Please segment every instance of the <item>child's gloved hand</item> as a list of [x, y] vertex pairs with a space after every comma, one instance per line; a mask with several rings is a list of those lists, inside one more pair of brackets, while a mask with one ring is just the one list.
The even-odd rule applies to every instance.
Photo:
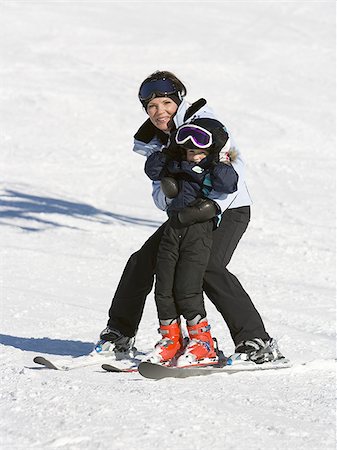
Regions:
[[182, 151], [180, 147], [173, 141], [171, 141], [170, 144], [162, 149], [162, 153], [166, 155], [167, 161], [174, 160], [180, 161], [182, 158]]

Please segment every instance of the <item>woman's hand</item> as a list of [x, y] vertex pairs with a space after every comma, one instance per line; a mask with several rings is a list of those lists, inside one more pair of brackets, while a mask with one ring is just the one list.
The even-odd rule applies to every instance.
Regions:
[[174, 198], [178, 195], [179, 191], [179, 185], [177, 180], [172, 177], [163, 177], [161, 180], [161, 189], [166, 197], [170, 199]]
[[180, 222], [183, 226], [189, 226], [195, 223], [205, 222], [212, 219], [221, 212], [220, 208], [216, 202], [210, 199], [206, 198], [198, 198], [185, 208], [178, 212], [178, 218]]

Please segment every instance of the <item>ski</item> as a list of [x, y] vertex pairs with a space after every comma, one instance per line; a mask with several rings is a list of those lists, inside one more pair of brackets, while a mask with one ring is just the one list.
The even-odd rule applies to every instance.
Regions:
[[[123, 372], [127, 373], [134, 372], [138, 372], [139, 364], [144, 361], [138, 360], [140, 361], [135, 361], [125, 365], [124, 367], [120, 367], [114, 364], [108, 364], [104, 363], [101, 367], [106, 371], [115, 373], [119, 373]], [[223, 367], [226, 363], [227, 359], [224, 355], [222, 351], [217, 351], [218, 355], [217, 358], [208, 359], [204, 359], [203, 361], [191, 366], [190, 365], [187, 367], [213, 367], [214, 365], [218, 367]], [[168, 362], [164, 367], [175, 367], [175, 361], [177, 360], [172, 360], [170, 365]]]
[[90, 354], [82, 357], [64, 360], [60, 359], [50, 359], [42, 356], [38, 356], [34, 357], [33, 361], [37, 364], [44, 366], [45, 368], [62, 371], [68, 371], [94, 365], [101, 365], [103, 356], [94, 354]]
[[282, 360], [260, 364], [256, 364], [252, 362], [244, 362], [233, 365], [209, 365], [201, 366], [196, 365], [188, 367], [181, 367], [183, 368], [165, 366], [149, 362], [141, 362], [138, 367], [138, 371], [143, 377], [151, 379], [158, 380], [165, 378], [186, 378], [196, 376], [203, 376], [218, 373], [225, 374], [232, 374], [247, 371], [255, 371], [272, 370], [286, 368], [290, 368], [292, 365], [289, 360], [284, 359]]
[[[139, 364], [134, 364], [124, 367], [120, 367], [110, 364], [105, 363], [100, 367], [106, 371], [116, 373], [127, 373], [138, 372], [138, 368], [140, 363], [143, 363], [141, 362], [137, 363]], [[220, 363], [218, 361], [213, 363], [209, 362], [204, 364], [196, 364], [188, 367], [211, 367], [215, 366], [219, 367], [223, 367], [223, 364], [220, 366]], [[176, 366], [162, 366], [164, 367], [171, 367], [176, 368]], [[159, 365], [161, 366], [160, 364], [156, 364], [154, 365]]]
[[108, 372], [119, 373], [137, 373], [138, 371], [138, 366], [136, 365], [128, 367], [121, 368], [110, 364], [105, 364], [102, 364], [101, 368]]
[[104, 355], [98, 353], [95, 351], [90, 354], [70, 359], [50, 359], [43, 356], [38, 356], [34, 357], [33, 361], [37, 364], [44, 366], [45, 368], [62, 371], [68, 371], [78, 369], [89, 366], [101, 365], [105, 361], [114, 364], [117, 368], [122, 369], [126, 368], [130, 366], [130, 364], [135, 365], [139, 364], [140, 359], [134, 358], [126, 359], [128, 358], [120, 359], [116, 359], [115, 354], [108, 355], [104, 354]]

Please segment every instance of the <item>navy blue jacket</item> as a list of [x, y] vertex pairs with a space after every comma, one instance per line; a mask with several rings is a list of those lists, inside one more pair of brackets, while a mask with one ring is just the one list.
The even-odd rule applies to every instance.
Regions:
[[168, 160], [165, 154], [159, 151], [150, 155], [145, 164], [145, 172], [151, 180], [158, 181], [167, 175], [176, 178], [179, 184], [179, 192], [169, 205], [167, 211], [168, 213], [179, 210], [186, 207], [197, 198], [207, 196], [202, 191], [205, 186], [206, 179], [210, 179], [212, 188], [220, 194], [229, 194], [237, 191], [238, 176], [231, 164], [227, 164], [219, 162], [215, 163], [210, 155], [197, 164], [192, 162], [184, 161]]

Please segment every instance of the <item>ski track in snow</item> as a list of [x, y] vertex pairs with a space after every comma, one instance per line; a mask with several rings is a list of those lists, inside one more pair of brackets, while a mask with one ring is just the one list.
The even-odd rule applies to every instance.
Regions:
[[[334, 2], [240, 2], [179, 4], [179, 17], [187, 18], [183, 26], [166, 2], [63, 2], [58, 0], [41, 2], [0, 1], [0, 56], [1, 178], [0, 193], [1, 261], [1, 324], [0, 341], [1, 413], [0, 440], [1, 449], [129, 449], [151, 450], [164, 448], [250, 450], [274, 449], [328, 450], [335, 449], [335, 259], [334, 193], [331, 187], [335, 176], [334, 41]], [[146, 75], [159, 68], [171, 69], [186, 82], [190, 101], [204, 96], [233, 133], [247, 162], [247, 182], [254, 201], [251, 224], [229, 266], [252, 296], [270, 334], [278, 339], [283, 353], [293, 361], [294, 367], [280, 371], [152, 381], [135, 374], [110, 374], [96, 366], [65, 372], [49, 370], [32, 363], [36, 354], [56, 359], [76, 357], [89, 353], [106, 321], [110, 301], [127, 259], [166, 218], [152, 203], [150, 182], [143, 173], [144, 160], [131, 152], [133, 134], [145, 117], [136, 97], [138, 84]], [[158, 337], [155, 304], [150, 293], [137, 337], [137, 347], [144, 352], [150, 351]], [[227, 355], [234, 347], [224, 323], [212, 304], [206, 299], [212, 330]]]

